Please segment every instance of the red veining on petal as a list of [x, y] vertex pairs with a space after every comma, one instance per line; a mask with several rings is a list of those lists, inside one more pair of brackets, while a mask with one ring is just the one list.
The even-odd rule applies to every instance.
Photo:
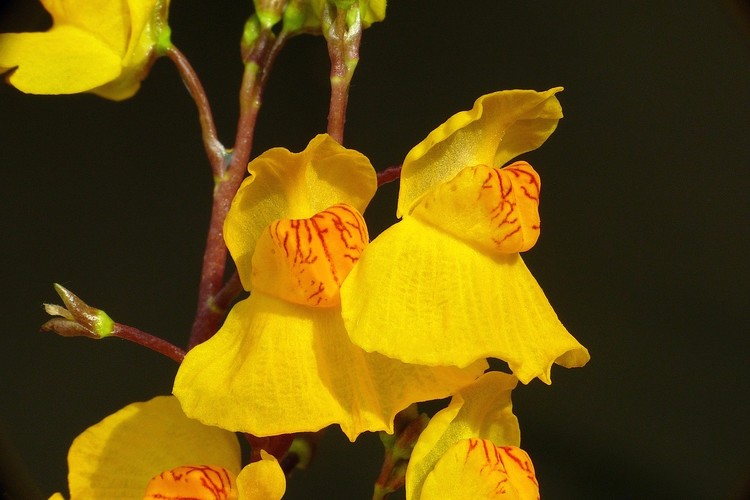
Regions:
[[412, 215], [441, 229], [463, 240], [489, 251], [504, 254], [526, 251], [536, 243], [539, 235], [540, 223], [538, 210], [540, 182], [537, 174], [527, 162], [517, 162], [505, 168], [495, 168], [484, 165], [477, 165], [464, 168], [452, 179], [435, 187], [413, 211]]
[[516, 467], [525, 473], [525, 477], [532, 482], [538, 487], [538, 483], [533, 466], [526, 453], [518, 447], [500, 447], [504, 455], [508, 457], [515, 463]]
[[533, 466], [527, 454], [519, 448], [511, 446], [500, 447], [488, 440], [473, 438], [468, 439], [462, 474], [463, 480], [472, 484], [472, 491], [478, 491], [485, 492], [480, 496], [484, 499], [486, 495], [502, 497], [506, 495], [511, 495], [515, 498], [539, 498], [538, 485]]
[[[342, 282], [357, 261], [368, 240], [366, 225], [362, 217], [355, 209], [341, 203], [322, 211], [308, 219], [275, 221], [269, 228], [268, 235], [269, 239], [260, 241], [254, 257], [253, 283], [268, 293], [293, 302], [313, 306], [331, 306], [339, 303], [338, 292]], [[266, 261], [255, 264], [256, 257]]]
[[148, 485], [144, 497], [145, 499], [164, 500], [229, 500], [237, 498], [237, 491], [233, 476], [230, 472], [222, 467], [202, 465], [183, 466], [163, 472], [151, 480]]
[[539, 200], [539, 179], [527, 163], [523, 162], [518, 162], [501, 169], [494, 168], [489, 171], [483, 184], [479, 196], [484, 196], [489, 209], [489, 217], [492, 225], [491, 238], [500, 252], [514, 252], [527, 250], [534, 244], [538, 236], [539, 225], [537, 208]]

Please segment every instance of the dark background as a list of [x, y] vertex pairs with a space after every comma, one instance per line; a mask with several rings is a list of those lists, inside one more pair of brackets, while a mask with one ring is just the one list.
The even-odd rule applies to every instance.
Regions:
[[[526, 156], [542, 175], [542, 238], [525, 258], [566, 326], [593, 354], [588, 367], [572, 370], [555, 368], [550, 388], [537, 381], [514, 392], [514, 407], [522, 425], [523, 443], [534, 459], [544, 498], [738, 498], [750, 485], [750, 322], [748, 318], [748, 240], [750, 41], [745, 20], [726, 3], [698, 0], [610, 2], [393, 0], [386, 20], [366, 31], [350, 101], [345, 144], [366, 153], [379, 169], [399, 163], [409, 149], [451, 114], [469, 108], [478, 96], [498, 89], [567, 87], [560, 97], [565, 114], [555, 135], [538, 151]], [[169, 60], [160, 60], [136, 97], [117, 104], [89, 95], [59, 97], [25, 96], [7, 85], [0, 86], [0, 216], [3, 244], [0, 338], [0, 432], [4, 456], [2, 480], [10, 491], [35, 484], [43, 495], [66, 490], [66, 453], [71, 440], [87, 427], [126, 404], [170, 392], [175, 363], [138, 346], [116, 340], [66, 339], [37, 331], [45, 317], [40, 304], [57, 301], [51, 282], [59, 282], [119, 320], [183, 344], [191, 323], [210, 200], [211, 180], [192, 103]], [[236, 95], [241, 71], [237, 42], [251, 2], [179, 0], [171, 8], [172, 40], [188, 55], [207, 87], [223, 141], [230, 144], [237, 112]], [[260, 116], [254, 155], [274, 145], [300, 151], [313, 135], [325, 130], [328, 57], [321, 38], [301, 37], [291, 41], [278, 60]], [[291, 479], [287, 498], [368, 498], [382, 457], [376, 436], [363, 436], [353, 447], [337, 432], [330, 432], [313, 467]], [[35, 1], [0, 3], [0, 31], [44, 29], [50, 21]], [[367, 214], [374, 235], [394, 220], [396, 185], [385, 187]]]

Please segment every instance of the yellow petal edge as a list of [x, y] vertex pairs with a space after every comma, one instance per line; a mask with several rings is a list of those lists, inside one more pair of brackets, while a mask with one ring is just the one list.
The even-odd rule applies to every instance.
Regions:
[[185, 416], [177, 400], [171, 396], [160, 396], [146, 402], [130, 404], [87, 429], [73, 441], [68, 454], [69, 473], [68, 477], [71, 498], [103, 498], [142, 499], [149, 481], [162, 472], [188, 464], [213, 464], [224, 468], [236, 475], [240, 469], [240, 450], [237, 438], [233, 433], [213, 427], [206, 426]]
[[363, 252], [359, 261], [341, 287], [342, 316], [350, 337], [354, 343], [369, 352], [378, 352], [405, 362], [434, 366], [466, 366], [477, 360], [492, 357], [506, 361], [513, 372], [524, 384], [536, 377], [549, 384], [552, 363], [568, 367], [583, 366], [589, 359], [589, 353], [562, 325], [540, 287], [518, 254], [490, 254], [414, 217], [407, 217], [377, 237]]
[[44, 7], [52, 14], [53, 26], [46, 32], [0, 34], [0, 73], [11, 71], [7, 82], [24, 92], [34, 94], [68, 94], [90, 92], [111, 100], [123, 100], [135, 94], [154, 60], [154, 49], [163, 33], [168, 33], [167, 18], [169, 0], [125, 0], [102, 2], [43, 0]]
[[518, 447], [506, 446], [497, 446], [488, 440], [471, 438], [460, 441], [450, 448], [438, 462], [425, 481], [420, 500], [477, 500], [492, 499], [515, 500], [536, 500], [540, 499], [539, 488], [532, 462], [527, 453]]
[[286, 477], [275, 457], [262, 450], [260, 452], [261, 460], [256, 462], [251, 463], [244, 467], [237, 479], [238, 486], [241, 494], [240, 500], [280, 500], [283, 496], [286, 490]]
[[500, 167], [520, 154], [536, 149], [553, 133], [562, 114], [562, 109], [555, 95], [563, 89], [557, 87], [544, 92], [525, 90], [502, 91], [482, 96], [476, 100], [472, 109], [457, 113], [430, 133], [426, 138], [409, 151], [402, 166], [397, 215], [401, 217], [410, 213], [422, 195], [431, 188], [454, 177], [463, 168], [478, 165]]
[[173, 390], [188, 415], [207, 424], [260, 436], [316, 431], [337, 423], [352, 442], [364, 431], [393, 431], [394, 415], [414, 402], [446, 397], [472, 381], [483, 372], [487, 365], [483, 360], [463, 369], [452, 367], [427, 367], [407, 364], [375, 353], [368, 353], [351, 343], [344, 329], [339, 307], [313, 307], [292, 303], [258, 292], [233, 306], [224, 324], [214, 337], [190, 350], [178, 370]]
[[236, 264], [244, 287], [249, 291], [252, 286], [252, 257], [261, 234], [275, 221], [281, 219], [307, 219], [333, 205], [344, 203], [362, 213], [376, 191], [377, 180], [375, 171], [367, 158], [357, 151], [344, 148], [326, 134], [321, 134], [312, 139], [302, 153], [293, 153], [283, 148], [274, 148], [263, 153], [248, 164], [249, 177], [245, 179], [233, 201], [224, 226], [225, 241]]
[[512, 411], [511, 394], [518, 381], [514, 376], [499, 372], [488, 372], [453, 396], [448, 407], [436, 413], [420, 436], [412, 452], [406, 473], [406, 499], [411, 500], [420, 498], [424, 481], [441, 458], [453, 446], [459, 442], [470, 438], [487, 439], [498, 445], [507, 446], [518, 446], [520, 442], [520, 432], [517, 419]]

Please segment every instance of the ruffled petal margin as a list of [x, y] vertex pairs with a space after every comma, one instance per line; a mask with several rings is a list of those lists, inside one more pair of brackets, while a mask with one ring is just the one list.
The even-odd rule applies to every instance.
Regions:
[[524, 384], [536, 377], [549, 384], [551, 365], [556, 363], [566, 367], [582, 367], [589, 359], [588, 351], [570, 335], [560, 322], [540, 287], [518, 254], [490, 255], [412, 217], [407, 217], [377, 237], [363, 252], [359, 261], [341, 287], [342, 316], [352, 342], [368, 352], [377, 352], [404, 362], [432, 366], [467, 366], [477, 360], [491, 357], [503, 360]]
[[293, 304], [258, 292], [234, 306], [223, 326], [215, 336], [190, 351], [179, 368], [174, 385], [174, 392], [188, 415], [210, 425], [265, 436], [318, 430], [332, 424], [338, 424], [351, 441], [364, 431], [393, 431], [394, 415], [412, 403], [445, 397], [471, 382], [487, 368], [484, 360], [462, 369], [451, 367], [429, 367], [406, 364], [376, 353], [366, 353], [349, 341], [341, 320], [339, 307], [317, 308]]
[[528, 90], [508, 90], [485, 95], [476, 100], [471, 110], [459, 112], [434, 130], [408, 153], [402, 166], [397, 215], [401, 217], [409, 214], [422, 195], [433, 187], [452, 178], [463, 168], [476, 165], [500, 167], [520, 154], [536, 149], [553, 133], [563, 112], [555, 94], [561, 91], [563, 87], [557, 87], [544, 92]]

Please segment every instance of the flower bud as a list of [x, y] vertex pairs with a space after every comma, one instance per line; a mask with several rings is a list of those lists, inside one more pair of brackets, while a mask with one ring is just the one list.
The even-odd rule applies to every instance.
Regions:
[[70, 291], [58, 284], [54, 284], [54, 288], [62, 300], [65, 307], [52, 304], [44, 304], [45, 311], [52, 316], [58, 316], [44, 323], [41, 328], [44, 331], [52, 331], [66, 337], [79, 336], [84, 336], [96, 339], [104, 338], [113, 334], [115, 322], [105, 312], [90, 306]]
[[260, 25], [265, 29], [270, 29], [280, 21], [286, 7], [287, 1], [285, 0], [254, 0], [255, 10], [256, 15], [260, 21]]

